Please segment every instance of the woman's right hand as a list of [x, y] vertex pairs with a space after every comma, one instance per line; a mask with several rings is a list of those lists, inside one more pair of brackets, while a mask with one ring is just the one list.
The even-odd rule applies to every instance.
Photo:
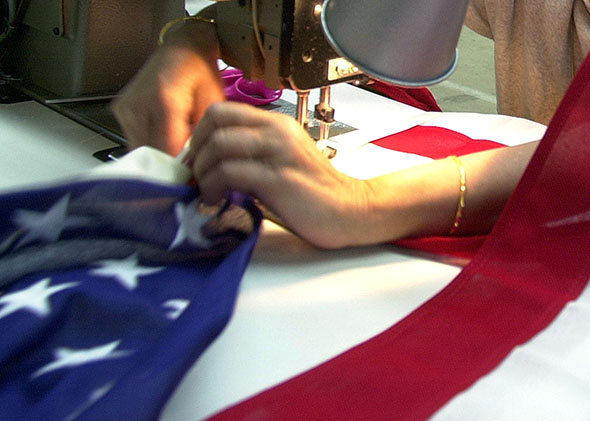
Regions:
[[159, 47], [133, 79], [124, 87], [119, 96], [112, 104], [112, 110], [120, 125], [131, 149], [146, 145], [157, 148], [175, 156], [181, 151], [197, 123], [211, 104], [225, 100], [217, 66], [217, 42], [214, 27], [206, 23], [191, 23], [167, 37], [165, 45]]

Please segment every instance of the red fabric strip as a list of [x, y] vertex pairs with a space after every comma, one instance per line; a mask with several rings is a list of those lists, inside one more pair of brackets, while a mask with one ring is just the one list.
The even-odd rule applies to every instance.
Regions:
[[460, 236], [433, 236], [429, 237], [413, 238], [395, 241], [393, 244], [400, 246], [407, 249], [417, 250], [423, 253], [428, 257], [433, 258], [440, 258], [445, 261], [444, 257], [448, 257], [450, 262], [457, 265], [464, 266], [472, 260], [487, 238], [487, 235]]
[[498, 365], [516, 345], [524, 343], [550, 323], [568, 301], [577, 297], [588, 282], [590, 270], [587, 260], [590, 250], [590, 169], [586, 161], [590, 153], [588, 114], [590, 107], [590, 60], [586, 58], [524, 175], [492, 233], [475, 258], [447, 288], [396, 325], [374, 338], [311, 370], [219, 414], [215, 419], [422, 419], [430, 416], [451, 398]]
[[425, 111], [442, 111], [435, 98], [429, 89], [425, 87], [413, 88], [400, 87], [381, 81], [375, 81], [375, 83], [370, 86], [371, 89], [381, 93], [388, 97], [400, 102]]
[[442, 159], [452, 155], [458, 156], [481, 151], [503, 147], [506, 146], [499, 143], [488, 140], [476, 140], [455, 131], [444, 128], [432, 126], [416, 126], [412, 128], [377, 140], [372, 143], [381, 147], [407, 153], [411, 153], [436, 159]]

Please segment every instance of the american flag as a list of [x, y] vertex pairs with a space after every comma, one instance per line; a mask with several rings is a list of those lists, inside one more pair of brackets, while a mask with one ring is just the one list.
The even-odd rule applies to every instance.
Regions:
[[588, 114], [590, 107], [590, 58], [589, 54], [573, 81], [493, 230], [470, 262], [450, 284], [403, 319], [382, 333], [315, 367], [214, 415], [211, 420], [339, 419], [452, 420], [462, 419], [513, 420], [565, 419], [590, 420], [590, 391], [588, 308], [590, 297], [590, 194], [590, 169], [588, 165], [590, 129]]
[[240, 280], [256, 240], [261, 217], [253, 203], [245, 196], [233, 193], [220, 208], [205, 207], [199, 203], [198, 191], [194, 187], [127, 179], [96, 179], [0, 194], [0, 419], [58, 420], [93, 419], [155, 419], [183, 375], [226, 324], [231, 314]]

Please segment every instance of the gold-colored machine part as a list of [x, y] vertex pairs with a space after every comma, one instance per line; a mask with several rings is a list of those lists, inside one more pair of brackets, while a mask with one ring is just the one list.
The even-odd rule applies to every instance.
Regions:
[[357, 68], [334, 51], [323, 35], [320, 19], [323, 1], [319, 0], [228, 0], [216, 2], [216, 21], [222, 59], [228, 64], [242, 70], [246, 78], [253, 80], [264, 80], [268, 87], [274, 89], [291, 89], [297, 92], [297, 121], [306, 128], [309, 91], [320, 87], [320, 99], [315, 108], [314, 116], [320, 125], [320, 140], [328, 139], [330, 126], [334, 121], [334, 110], [330, 105], [330, 86], [336, 83], [365, 80], [366, 76]]

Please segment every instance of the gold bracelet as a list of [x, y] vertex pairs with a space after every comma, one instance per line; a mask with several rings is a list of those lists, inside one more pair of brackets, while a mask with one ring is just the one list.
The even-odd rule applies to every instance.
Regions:
[[459, 226], [462, 219], [463, 213], [465, 206], [466, 182], [466, 173], [463, 165], [460, 159], [456, 156], [449, 156], [456, 164], [459, 173], [460, 179], [460, 192], [459, 199], [455, 216], [453, 224], [449, 233], [451, 235], [455, 234]]
[[170, 21], [164, 25], [159, 34], [158, 43], [160, 46], [164, 44], [165, 38], [166, 33], [174, 26], [180, 23], [185, 23], [189, 21], [196, 21], [208, 23], [215, 25], [215, 20], [202, 17], [203, 16], [187, 16], [183, 17], [177, 18]]

